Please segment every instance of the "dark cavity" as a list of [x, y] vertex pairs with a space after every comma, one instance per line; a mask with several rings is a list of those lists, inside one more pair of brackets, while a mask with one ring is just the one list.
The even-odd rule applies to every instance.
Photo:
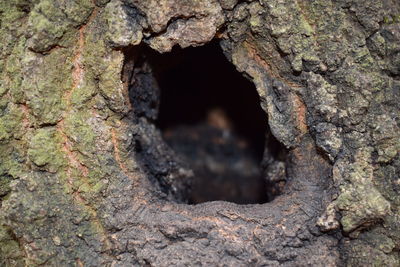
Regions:
[[[155, 80], [149, 80], [146, 86], [153, 84], [159, 88], [158, 94], [154, 94], [150, 105], [154, 107], [158, 106], [158, 113], [153, 115], [154, 123], [162, 133], [163, 140], [172, 148], [176, 155], [188, 165], [193, 172], [191, 184], [188, 189], [186, 203], [193, 204], [219, 200], [243, 204], [265, 203], [272, 199], [273, 193], [265, 174], [265, 156], [264, 151], [268, 150], [268, 155], [279, 155], [282, 146], [272, 137], [268, 125], [267, 116], [260, 106], [260, 98], [253, 83], [244, 77], [226, 58], [217, 42], [212, 42], [202, 47], [182, 49], [174, 48], [170, 53], [159, 54], [148, 48], [142, 50], [151, 69]], [[140, 101], [135, 100], [133, 104], [140, 107]]]

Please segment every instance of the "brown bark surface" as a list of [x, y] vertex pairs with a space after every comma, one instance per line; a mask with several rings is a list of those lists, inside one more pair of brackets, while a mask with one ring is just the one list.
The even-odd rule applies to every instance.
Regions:
[[[399, 174], [400, 170], [399, 106], [400, 84], [400, 3], [395, 0], [258, 0], [33, 0], [0, 1], [0, 266], [11, 266], [368, 266], [400, 266]], [[209, 79], [215, 93], [208, 97], [176, 102], [176, 118], [201, 104], [206, 105], [211, 98], [230, 105], [227, 113], [218, 109], [209, 109], [205, 120], [191, 128], [171, 128], [163, 123], [165, 95], [173, 95], [165, 87], [171, 77], [194, 94], [196, 86]], [[233, 89], [238, 86], [258, 93], [255, 103], [240, 95], [235, 98]], [[187, 77], [183, 63], [188, 58], [200, 77], [195, 83]], [[218, 177], [236, 177], [236, 191], [230, 191], [230, 180], [219, 182]], [[249, 134], [246, 140], [233, 134], [235, 127]], [[263, 154], [256, 161], [250, 156], [252, 147]], [[228, 118], [230, 107], [240, 120]], [[225, 66], [235, 73], [222, 76]], [[265, 185], [265, 196], [254, 195]], [[237, 73], [248, 81], [233, 80]], [[263, 108], [252, 115], [251, 110], [259, 105]], [[207, 68], [214, 79], [206, 78]], [[177, 67], [177, 77], [170, 74]], [[255, 142], [261, 132], [262, 142]], [[222, 195], [214, 193], [220, 187]]]

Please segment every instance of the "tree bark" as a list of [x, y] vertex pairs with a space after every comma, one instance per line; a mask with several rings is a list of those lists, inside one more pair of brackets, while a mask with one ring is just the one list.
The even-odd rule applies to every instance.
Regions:
[[[7, 0], [0, 3], [0, 266], [182, 266], [186, 265], [227, 266], [400, 266], [399, 174], [400, 170], [399, 106], [400, 86], [400, 3], [395, 0], [300, 0], [292, 1], [270, 0], [145, 0]], [[227, 59], [255, 85], [267, 117], [271, 134], [287, 148], [285, 185], [279, 196], [265, 204], [242, 205], [221, 201], [192, 205], [184, 203], [190, 177], [165, 142], [154, 122], [158, 109], [150, 105], [151, 100], [159, 101], [156, 82], [150, 64], [140, 62], [147, 47], [166, 54], [176, 45], [183, 48], [203, 46], [213, 40], [219, 42]], [[264, 162], [271, 162], [266, 152]]]

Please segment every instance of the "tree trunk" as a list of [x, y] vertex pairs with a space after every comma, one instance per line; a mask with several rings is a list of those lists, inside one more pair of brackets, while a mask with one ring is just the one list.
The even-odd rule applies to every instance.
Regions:
[[[400, 3], [396, 0], [195, 0], [1, 0], [0, 8], [0, 266], [11, 266], [193, 266], [400, 266], [400, 179], [399, 97], [400, 93]], [[208, 146], [192, 146], [189, 152], [204, 153], [190, 163], [171, 143], [192, 137], [183, 130], [165, 131], [159, 118], [164, 115], [163, 82], [173, 68], [193, 55], [195, 66], [203, 56], [207, 59], [199, 69], [199, 83], [207, 79], [203, 71], [217, 64], [207, 47], [213, 43], [236, 70], [256, 88], [268, 126], [251, 131], [266, 138], [254, 148], [264, 150], [262, 160], [262, 179], [267, 185], [264, 201], [252, 196], [259, 185], [243, 178], [253, 165], [229, 169], [227, 176], [237, 175], [242, 199], [198, 197], [206, 190], [223, 191], [214, 173], [203, 170], [215, 165], [214, 160], [205, 164], [204, 159], [224, 154], [225, 144], [231, 144], [232, 151], [242, 151], [255, 137], [243, 145], [231, 136], [232, 127], [221, 111], [210, 112], [208, 123], [193, 130], [193, 138], [217, 136]], [[239, 102], [232, 109], [244, 117], [243, 123], [255, 121], [255, 115], [245, 115], [257, 102]], [[209, 100], [178, 101], [178, 114], [191, 113], [190, 108]], [[234, 98], [229, 86], [218, 98], [224, 103]], [[221, 80], [214, 92], [228, 84], [230, 77], [222, 78], [218, 69], [213, 72]], [[191, 81], [178, 71], [176, 80]]]

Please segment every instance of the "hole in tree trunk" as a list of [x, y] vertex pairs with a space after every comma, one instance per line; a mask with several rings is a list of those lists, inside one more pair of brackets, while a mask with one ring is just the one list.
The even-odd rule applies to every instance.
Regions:
[[[269, 131], [266, 113], [262, 110], [255, 86], [240, 73], [235, 68], [225, 57], [217, 42], [213, 42], [202, 47], [185, 49], [175, 48], [168, 54], [159, 54], [148, 48], [141, 48], [135, 58], [135, 66], [132, 72], [126, 67], [133, 81], [130, 90], [132, 105], [137, 117], [145, 117], [161, 131], [162, 138], [173, 151], [179, 162], [183, 162], [193, 171], [188, 184], [175, 190], [183, 190], [187, 192], [178, 192], [188, 204], [193, 204], [221, 200], [242, 204], [268, 203], [280, 190], [285, 176], [285, 150], [281, 144], [273, 138]], [[142, 162], [148, 167], [153, 168], [146, 161], [166, 160], [155, 154], [150, 158], [152, 147], [144, 147]], [[169, 186], [164, 182], [160, 182], [161, 187]], [[153, 172], [153, 176], [160, 176], [159, 172]], [[144, 145], [140, 144], [142, 151]]]

